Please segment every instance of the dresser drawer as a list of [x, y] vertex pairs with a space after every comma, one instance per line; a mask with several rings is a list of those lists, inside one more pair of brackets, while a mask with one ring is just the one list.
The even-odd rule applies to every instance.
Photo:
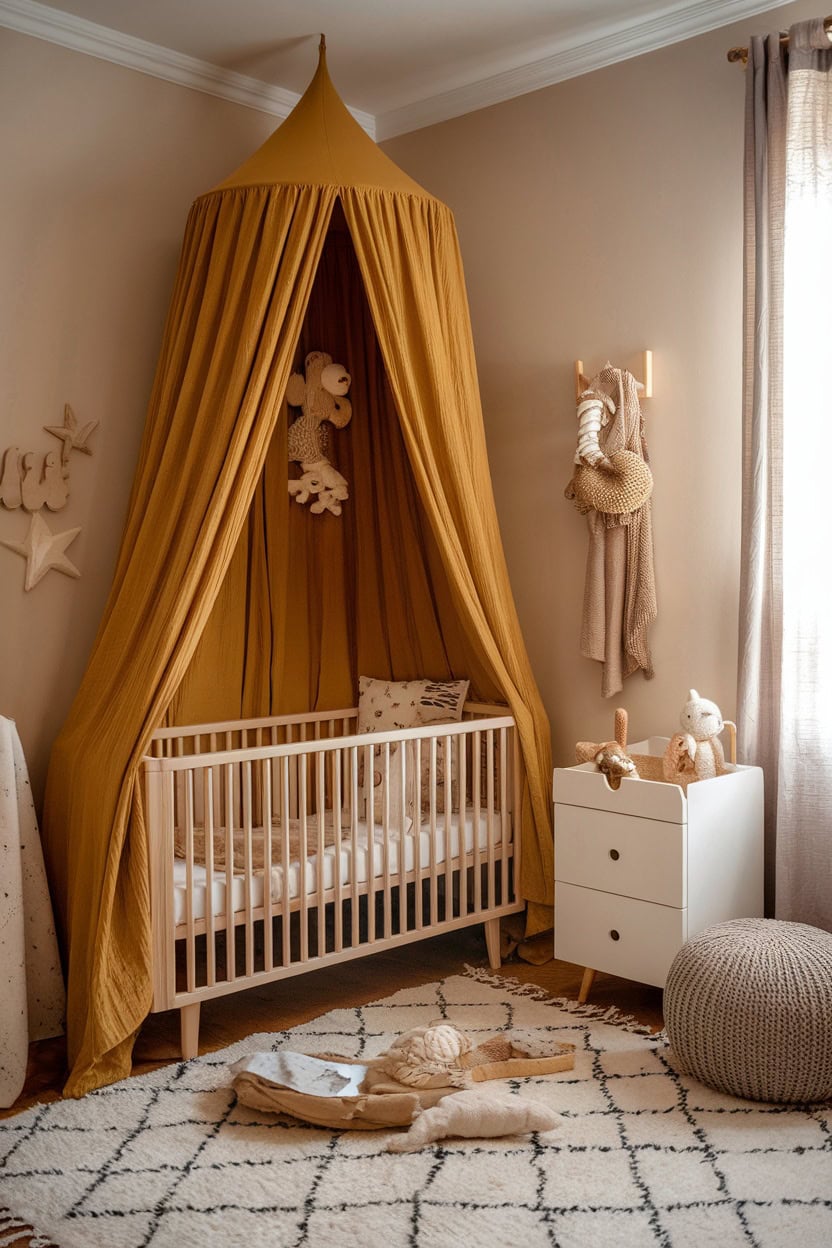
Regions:
[[663, 988], [673, 957], [687, 936], [687, 911], [564, 883], [557, 882], [555, 890], [555, 958]]
[[685, 869], [686, 825], [670, 823], [556, 803], [554, 820], [556, 877], [558, 881], [679, 908], [687, 906], [686, 873]]
[[[567, 768], [555, 768], [553, 774], [553, 802], [607, 811], [615, 814], [630, 815], [673, 823], [687, 822], [687, 799], [679, 786], [666, 783], [625, 777], [621, 781], [618, 789], [611, 788], [606, 778], [592, 762]], [[638, 744], [655, 745], [651, 742]]]

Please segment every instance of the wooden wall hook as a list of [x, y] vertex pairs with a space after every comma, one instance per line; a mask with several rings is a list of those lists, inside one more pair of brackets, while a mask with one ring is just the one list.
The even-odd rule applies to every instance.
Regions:
[[[653, 396], [653, 350], [645, 349], [642, 354], [643, 362], [643, 381], [638, 381], [639, 394], [641, 398], [649, 398]], [[576, 399], [579, 400], [582, 394], [590, 384], [590, 379], [585, 376], [583, 371], [584, 365], [582, 360], [575, 360], [575, 383]]]

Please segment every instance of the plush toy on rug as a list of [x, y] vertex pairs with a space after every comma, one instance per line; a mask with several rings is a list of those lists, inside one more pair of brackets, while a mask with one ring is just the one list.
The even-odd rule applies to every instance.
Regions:
[[551, 1130], [561, 1122], [560, 1116], [548, 1107], [505, 1091], [472, 1086], [490, 1080], [543, 1074], [571, 1068], [574, 1064], [574, 1046], [539, 1037], [532, 1032], [517, 1030], [496, 1034], [475, 1047], [469, 1036], [452, 1024], [439, 1021], [426, 1027], [417, 1027], [401, 1035], [384, 1055], [372, 1062], [375, 1071], [387, 1075], [400, 1084], [423, 1088], [457, 1087], [463, 1090], [443, 1096], [437, 1104], [420, 1109], [406, 1135], [392, 1137], [387, 1146], [390, 1152], [411, 1152], [448, 1137], [489, 1138]]
[[404, 1153], [418, 1150], [437, 1140], [453, 1137], [474, 1139], [508, 1136], [537, 1131], [544, 1132], [552, 1130], [560, 1124], [562, 1118], [548, 1106], [505, 1092], [494, 1092], [462, 1091], [445, 1096], [438, 1104], [421, 1112], [416, 1118], [406, 1134], [394, 1136], [387, 1144], [388, 1152]]
[[306, 503], [312, 494], [318, 496], [309, 510], [319, 514], [328, 509], [334, 515], [341, 515], [341, 502], [349, 497], [348, 482], [331, 464], [325, 453], [328, 447], [328, 423], [341, 430], [349, 423], [352, 415], [351, 402], [345, 397], [351, 383], [350, 374], [327, 353], [316, 351], [308, 353], [305, 362], [305, 375], [296, 372], [290, 376], [286, 391], [286, 401], [292, 406], [301, 408], [301, 415], [294, 420], [288, 431], [288, 460], [299, 463], [303, 474], [299, 479], [290, 479], [288, 485], [289, 493], [301, 504]]
[[681, 733], [677, 733], [671, 738], [664, 755], [662, 767], [664, 779], [685, 789], [689, 783], [722, 775], [726, 771], [723, 747], [719, 737], [725, 726], [719, 707], [713, 702], [700, 696], [696, 690], [691, 689], [680, 716]]
[[545, 1074], [573, 1068], [575, 1046], [537, 1037], [531, 1032], [517, 1029], [501, 1033], [484, 1041], [475, 1047], [469, 1036], [451, 1023], [438, 1022], [403, 1033], [386, 1052], [371, 1062], [373, 1069], [403, 1085], [421, 1088], [468, 1087], [473, 1083], [492, 1079]]
[[[342, 1129], [388, 1129], [397, 1125], [411, 1128], [406, 1137], [393, 1137], [387, 1147], [394, 1151], [411, 1151], [448, 1135], [481, 1138], [553, 1128], [560, 1119], [557, 1114], [533, 1101], [481, 1086], [488, 1081], [536, 1076], [574, 1069], [575, 1045], [529, 1030], [518, 1029], [493, 1035], [478, 1045], [452, 1024], [441, 1021], [404, 1032], [386, 1052], [364, 1063], [332, 1055], [308, 1055], [285, 1050], [254, 1053], [232, 1065], [233, 1086], [240, 1102], [259, 1111], [284, 1113], [316, 1125]], [[440, 1114], [432, 1113], [449, 1099], [453, 1104]]]

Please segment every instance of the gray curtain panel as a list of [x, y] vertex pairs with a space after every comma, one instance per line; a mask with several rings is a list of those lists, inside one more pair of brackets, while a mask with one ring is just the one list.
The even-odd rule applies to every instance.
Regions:
[[[791, 27], [788, 48], [781, 46], [779, 35], [751, 39], [747, 72], [745, 172], [744, 400], [742, 543], [738, 709], [739, 759], [764, 766], [766, 782], [766, 906], [769, 914], [832, 929], [832, 679], [825, 679], [821, 660], [824, 639], [817, 592], [803, 599], [794, 561], [806, 548], [798, 527], [812, 472], [817, 470], [818, 518], [829, 490], [818, 470], [819, 455], [798, 444], [804, 417], [795, 380], [797, 352], [784, 349], [795, 337], [801, 274], [793, 271], [800, 248], [789, 244], [789, 220], [819, 224], [832, 201], [832, 48], [821, 19]], [[816, 257], [822, 268], [829, 265], [829, 239], [819, 229]], [[827, 423], [832, 411], [818, 372], [815, 376], [815, 401], [826, 405]], [[791, 485], [795, 453], [806, 459], [798, 488]], [[818, 313], [827, 323], [827, 342], [832, 341], [829, 293]], [[799, 367], [815, 368], [809, 344]], [[815, 572], [825, 578], [828, 553]], [[832, 609], [824, 622], [827, 638], [832, 624]]]

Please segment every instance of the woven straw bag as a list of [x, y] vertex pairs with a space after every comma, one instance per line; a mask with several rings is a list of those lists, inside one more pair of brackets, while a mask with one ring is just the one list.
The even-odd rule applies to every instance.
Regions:
[[636, 453], [624, 449], [614, 453], [607, 459], [593, 466], [581, 464], [576, 467], [571, 485], [575, 497], [582, 508], [592, 509], [605, 514], [617, 515], [636, 511], [649, 499], [653, 486], [652, 472], [646, 462]]

